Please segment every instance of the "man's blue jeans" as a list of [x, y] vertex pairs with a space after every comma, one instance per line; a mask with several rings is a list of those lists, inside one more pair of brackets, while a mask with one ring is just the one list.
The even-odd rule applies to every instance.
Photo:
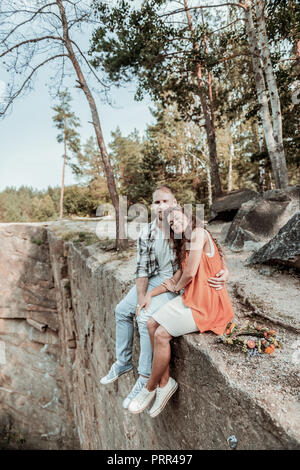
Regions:
[[[132, 350], [134, 326], [133, 322], [136, 310], [137, 303], [138, 303], [136, 286], [133, 286], [122, 301], [115, 307], [116, 321], [116, 358], [121, 365], [129, 365], [132, 361]], [[157, 296], [152, 297], [147, 312], [143, 308], [137, 317], [138, 328], [140, 337], [140, 353], [138, 369], [139, 375], [150, 377], [152, 366], [152, 349], [149, 335], [147, 327], [147, 321], [157, 310], [170, 300], [174, 298], [177, 294], [168, 291]], [[151, 290], [161, 284], [166, 278], [166, 276], [157, 275], [149, 278], [147, 291]]]

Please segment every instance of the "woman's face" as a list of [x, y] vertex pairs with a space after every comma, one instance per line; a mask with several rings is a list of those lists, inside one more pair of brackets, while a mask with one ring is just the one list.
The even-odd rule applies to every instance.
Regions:
[[168, 215], [167, 219], [170, 226], [174, 233], [184, 233], [188, 225], [189, 220], [185, 214], [183, 212], [179, 211], [173, 211], [172, 213]]

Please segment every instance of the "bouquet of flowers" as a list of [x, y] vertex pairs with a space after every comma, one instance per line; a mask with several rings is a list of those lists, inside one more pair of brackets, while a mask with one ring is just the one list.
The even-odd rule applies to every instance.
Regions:
[[259, 325], [255, 322], [251, 324], [248, 319], [244, 325], [239, 325], [231, 321], [227, 326], [224, 334], [218, 337], [218, 341], [231, 346], [244, 352], [249, 354], [250, 356], [258, 354], [272, 354], [276, 348], [281, 348], [282, 346], [281, 342], [276, 337], [276, 331], [265, 326]]

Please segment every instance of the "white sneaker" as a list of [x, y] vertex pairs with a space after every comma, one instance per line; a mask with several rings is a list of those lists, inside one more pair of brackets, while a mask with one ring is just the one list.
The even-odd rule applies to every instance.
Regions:
[[149, 415], [153, 418], [157, 416], [164, 408], [166, 405], [168, 401], [177, 389], [178, 388], [178, 384], [174, 379], [170, 377], [168, 383], [163, 387], [157, 387], [156, 392], [156, 398], [154, 403], [152, 407], [149, 412]]
[[128, 407], [128, 411], [135, 414], [140, 413], [145, 410], [146, 407], [148, 406], [155, 396], [156, 392], [156, 389], [152, 391], [148, 391], [148, 390], [145, 385], [140, 392], [133, 399], [130, 403]]
[[128, 409], [128, 407], [131, 401], [134, 399], [144, 386], [147, 381], [147, 379], [145, 379], [140, 376], [139, 377], [134, 386], [128, 395], [123, 401], [122, 405], [124, 409]]
[[126, 366], [120, 366], [116, 361], [111, 367], [107, 375], [101, 378], [100, 381], [101, 384], [109, 384], [115, 381], [122, 375], [132, 370], [134, 366], [130, 365]]

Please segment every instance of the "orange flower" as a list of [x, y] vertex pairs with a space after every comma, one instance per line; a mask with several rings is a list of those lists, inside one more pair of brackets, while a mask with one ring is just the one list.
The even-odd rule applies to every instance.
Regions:
[[274, 352], [275, 348], [275, 346], [273, 345], [271, 345], [267, 347], [264, 352], [268, 354], [272, 354]]
[[256, 343], [255, 341], [250, 339], [249, 341], [248, 339], [247, 346], [251, 349], [255, 348], [256, 344]]
[[264, 332], [264, 337], [267, 338], [268, 336], [268, 332]]
[[230, 329], [227, 329], [225, 333], [227, 335], [229, 335], [231, 331]]
[[274, 330], [270, 330], [269, 333], [271, 335], [275, 335], [276, 333], [276, 331]]

